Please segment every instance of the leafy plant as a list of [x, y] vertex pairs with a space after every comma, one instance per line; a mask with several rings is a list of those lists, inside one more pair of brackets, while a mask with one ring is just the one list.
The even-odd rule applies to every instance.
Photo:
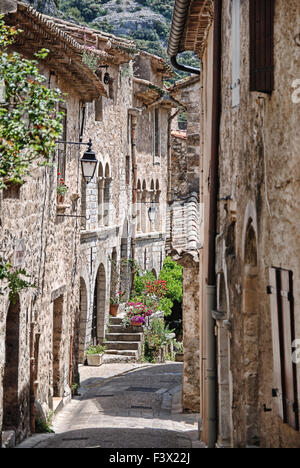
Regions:
[[168, 342], [168, 335], [173, 332], [165, 324], [164, 320], [160, 318], [154, 318], [151, 322], [149, 329], [145, 333], [145, 338], [143, 350], [143, 355], [144, 361], [151, 362], [156, 362], [159, 356], [161, 348]]
[[[27, 60], [20, 54], [16, 52], [11, 52], [8, 48], [13, 42], [16, 35], [22, 32], [6, 25], [0, 16], [0, 81], [4, 80], [5, 90], [5, 103], [0, 104], [0, 189], [6, 187], [7, 182], [22, 183], [25, 176], [29, 174], [31, 165], [35, 161], [40, 165], [48, 165], [52, 155], [56, 148], [56, 141], [62, 132], [62, 113], [58, 112], [57, 105], [62, 99], [60, 91], [56, 89], [49, 89], [44, 85], [45, 77], [39, 74], [37, 60]], [[42, 49], [39, 53], [35, 54], [37, 59], [42, 60], [48, 55], [48, 49]]]
[[35, 287], [35, 285], [27, 281], [25, 278], [29, 278], [29, 277], [24, 269], [15, 269], [10, 262], [6, 261], [0, 256], [0, 281], [6, 282], [6, 286], [0, 288], [0, 295], [3, 295], [5, 290], [9, 289], [9, 299], [12, 303], [16, 302], [18, 295], [21, 291], [28, 288]]
[[60, 177], [61, 173], [58, 173], [57, 186], [57, 194], [60, 195], [65, 195], [67, 193], [68, 189], [68, 188], [65, 183], [64, 178], [62, 178]]
[[82, 59], [83, 63], [87, 65], [91, 70], [95, 72], [96, 71], [98, 67], [99, 61], [98, 57], [94, 54], [92, 48], [88, 49], [90, 50], [85, 50], [82, 55]]
[[106, 349], [106, 347], [102, 345], [98, 344], [99, 345], [90, 345], [87, 351], [87, 354], [90, 355], [100, 354], [105, 353]]
[[113, 304], [120, 304], [122, 301], [126, 293], [121, 291], [118, 291], [116, 295], [111, 297], [110, 299], [110, 303]]

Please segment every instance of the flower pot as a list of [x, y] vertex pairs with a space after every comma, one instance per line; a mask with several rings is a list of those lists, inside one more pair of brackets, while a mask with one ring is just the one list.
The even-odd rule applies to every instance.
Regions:
[[117, 317], [119, 306], [119, 304], [110, 304], [110, 315], [114, 317]]
[[57, 198], [57, 204], [64, 204], [65, 200], [65, 196], [63, 195], [59, 195], [58, 193]]
[[136, 326], [141, 327], [143, 324], [139, 322], [131, 322], [131, 326]]
[[184, 353], [176, 353], [175, 357], [175, 361], [178, 362], [184, 362]]
[[100, 354], [87, 354], [87, 358], [88, 366], [99, 366], [103, 364], [103, 359], [104, 353]]

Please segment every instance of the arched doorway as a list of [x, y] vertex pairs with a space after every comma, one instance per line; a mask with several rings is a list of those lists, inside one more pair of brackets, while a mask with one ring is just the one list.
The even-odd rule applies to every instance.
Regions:
[[243, 360], [244, 368], [243, 372], [245, 403], [245, 413], [244, 417], [245, 429], [245, 445], [248, 447], [256, 447], [260, 445], [259, 430], [259, 383], [258, 379], [259, 359], [259, 327], [258, 268], [257, 243], [256, 233], [252, 218], [250, 218], [247, 225], [245, 237], [244, 252], [244, 269], [243, 306]]
[[106, 313], [106, 275], [104, 267], [102, 263], [99, 267], [96, 279], [94, 290], [93, 312], [92, 325], [92, 336], [91, 336], [93, 344], [102, 343], [105, 337]]
[[79, 336], [79, 351], [78, 362], [83, 364], [84, 360], [84, 356], [87, 343], [86, 342], [86, 332], [88, 304], [87, 303], [87, 291], [86, 284], [83, 278], [80, 278], [80, 313]]
[[64, 390], [64, 360], [62, 354], [62, 334], [63, 324], [64, 302], [64, 296], [60, 295], [53, 303], [53, 353], [52, 357], [53, 361], [52, 363], [53, 367], [53, 397], [62, 397]]
[[20, 331], [20, 301], [18, 296], [14, 303], [10, 303], [7, 316], [6, 323], [5, 352], [5, 363], [3, 383], [3, 429], [9, 429], [11, 428], [18, 429], [20, 422], [20, 408], [18, 394], [19, 355]]

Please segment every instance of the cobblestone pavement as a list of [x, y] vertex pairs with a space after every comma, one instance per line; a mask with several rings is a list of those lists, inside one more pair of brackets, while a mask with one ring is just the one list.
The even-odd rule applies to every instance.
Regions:
[[92, 367], [81, 367], [80, 372], [81, 381], [80, 396], [74, 397], [55, 417], [53, 423], [54, 434], [45, 434], [35, 435], [21, 444], [17, 448], [183, 448], [202, 447], [198, 440], [198, 414], [182, 414], [181, 409], [181, 394], [182, 364], [173, 362], [159, 365], [125, 364], [105, 364], [98, 368]]

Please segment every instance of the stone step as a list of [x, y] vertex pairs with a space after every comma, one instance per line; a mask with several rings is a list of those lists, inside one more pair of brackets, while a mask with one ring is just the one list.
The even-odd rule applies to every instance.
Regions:
[[114, 354], [106, 354], [104, 357], [104, 363], [108, 364], [113, 363], [122, 363], [135, 362], [137, 359], [136, 355], [132, 355]]
[[106, 349], [109, 350], [139, 350], [141, 346], [141, 342], [135, 341], [106, 341], [105, 344]]
[[122, 321], [122, 318], [116, 317], [110, 317], [109, 320], [109, 324], [112, 325], [121, 325]]
[[123, 325], [108, 325], [108, 333], [141, 333], [143, 330], [143, 328], [139, 327], [132, 327], [132, 326], [125, 328], [121, 326]]
[[138, 342], [142, 341], [143, 334], [141, 333], [127, 333], [124, 332], [120, 333], [110, 333], [106, 334], [106, 339], [109, 341], [119, 341], [119, 342], [123, 341], [127, 341]]
[[106, 350], [106, 355], [113, 355], [126, 356], [130, 356], [135, 358], [133, 359], [138, 359], [138, 351], [132, 350], [120, 350], [113, 349], [109, 350]]

